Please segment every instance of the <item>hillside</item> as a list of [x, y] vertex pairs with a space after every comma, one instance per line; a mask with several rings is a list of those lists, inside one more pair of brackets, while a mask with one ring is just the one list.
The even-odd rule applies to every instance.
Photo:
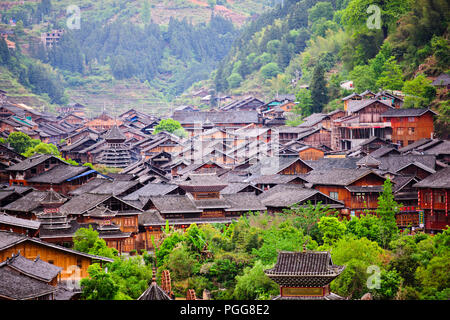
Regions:
[[[360, 0], [334, 1], [290, 0], [263, 15], [241, 30], [240, 34], [225, 59], [221, 61], [217, 70], [203, 85], [213, 87], [219, 93], [233, 95], [245, 95], [249, 93], [262, 98], [287, 93], [299, 94], [298, 121], [312, 112], [330, 111], [341, 106], [341, 98], [352, 92], [341, 87], [341, 82], [352, 81], [357, 92], [384, 90], [402, 91], [406, 95], [405, 107], [421, 107], [429, 105], [448, 114], [447, 105], [448, 95], [434, 91], [430, 84], [438, 75], [450, 69], [448, 22], [448, 3], [444, 1], [421, 0], [417, 1], [397, 0], [388, 2], [375, 1], [381, 8], [381, 26], [372, 29], [367, 26], [370, 16], [366, 10], [373, 1]], [[307, 87], [312, 90], [301, 89]]]
[[[218, 63], [227, 53], [240, 28], [247, 20], [269, 8], [272, 1], [210, 1], [188, 0], [166, 1], [157, 0], [139, 1], [114, 1], [110, 0], [94, 1], [85, 0], [75, 1], [62, 0], [58, 1], [43, 0], [39, 1], [27, 1], [22, 5], [2, 5], [1, 28], [15, 31], [10, 39], [17, 43], [18, 49], [13, 55], [21, 66], [44, 63], [46, 68], [57, 74], [65, 91], [64, 99], [50, 97], [51, 104], [59, 104], [80, 100], [91, 106], [92, 112], [100, 112], [105, 105], [120, 111], [133, 106], [141, 107], [150, 112], [168, 111], [167, 105], [175, 99], [194, 83], [200, 80], [207, 79]], [[60, 43], [51, 49], [41, 46], [40, 36], [42, 32], [65, 29]], [[66, 12], [68, 6], [76, 4], [80, 9], [80, 29], [69, 30], [65, 23], [73, 16]], [[22, 85], [35, 94], [49, 94], [45, 88], [38, 90], [22, 78]], [[11, 21], [17, 22], [17, 26], [10, 26]]]

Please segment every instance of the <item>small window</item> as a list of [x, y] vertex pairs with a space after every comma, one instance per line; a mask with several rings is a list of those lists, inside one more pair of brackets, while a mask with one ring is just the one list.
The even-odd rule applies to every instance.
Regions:
[[48, 260], [48, 263], [53, 265], [54, 263], [54, 261], [52, 260]]
[[413, 127], [409, 127], [408, 130], [408, 134], [410, 135], [414, 134], [415, 130], [415, 128]]
[[332, 190], [329, 194], [330, 198], [335, 199], [333, 200], [338, 200], [338, 192], [332, 192]]
[[415, 118], [413, 117], [408, 117], [408, 122], [414, 122], [415, 120]]

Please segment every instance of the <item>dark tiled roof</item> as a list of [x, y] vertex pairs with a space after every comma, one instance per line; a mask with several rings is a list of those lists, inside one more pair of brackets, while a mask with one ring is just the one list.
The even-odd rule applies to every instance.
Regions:
[[381, 163], [380, 161], [376, 159], [371, 155], [369, 154], [356, 162], [356, 163], [358, 166], [371, 167], [371, 166], [378, 167]]
[[427, 177], [421, 181], [412, 186], [418, 188], [423, 188], [450, 189], [450, 167], [449, 167], [442, 169], [431, 175]]
[[435, 170], [436, 159], [434, 155], [388, 155], [390, 156], [379, 158], [382, 164], [378, 165], [380, 170], [388, 171], [394, 173], [408, 165], [415, 162], [420, 163], [431, 169]]
[[420, 109], [416, 108], [406, 109], [400, 108], [398, 109], [391, 109], [385, 112], [380, 116], [385, 117], [417, 117], [422, 115], [426, 113], [426, 112], [430, 112], [435, 115], [437, 114], [433, 111], [429, 109]]
[[233, 194], [238, 193], [245, 189], [249, 187], [253, 190], [263, 192], [260, 189], [248, 183], [243, 183], [235, 182], [233, 183], [229, 183], [227, 187], [222, 190], [221, 189], [221, 194]]
[[385, 146], [381, 146], [381, 147], [374, 151], [370, 153], [371, 156], [375, 158], [380, 158], [390, 153], [395, 154], [400, 154], [400, 152], [394, 148], [392, 147]]
[[264, 175], [252, 177], [247, 180], [251, 182], [251, 183], [256, 184], [285, 184], [293, 181], [294, 180], [299, 180], [302, 182], [307, 182], [303, 179], [303, 175], [285, 175], [275, 174], [273, 175]]
[[109, 181], [103, 178], [95, 178], [93, 179], [74, 190], [68, 193], [71, 195], [80, 195], [84, 193], [90, 192], [92, 190], [96, 188], [102, 184]]
[[346, 186], [371, 173], [376, 174], [369, 169], [332, 169], [330, 170], [314, 170], [308, 173], [304, 178], [310, 183], [314, 185], [333, 185]]
[[338, 169], [354, 169], [358, 168], [356, 163], [362, 158], [321, 158], [323, 159], [313, 160], [305, 160], [306, 163], [315, 170]]
[[357, 112], [374, 103], [378, 102], [384, 104], [389, 107], [393, 108], [389, 103], [383, 100], [373, 99], [364, 99], [362, 100], [349, 100], [348, 107], [348, 111], [349, 113], [353, 113]]
[[290, 184], [280, 184], [262, 193], [258, 197], [264, 205], [268, 207], [287, 208], [293, 205], [306, 202], [314, 196], [319, 195], [329, 199], [335, 203], [330, 205], [330, 207], [343, 207], [343, 203], [339, 201], [333, 200], [326, 195], [317, 190], [305, 188], [300, 185]]
[[26, 300], [50, 294], [56, 291], [56, 287], [49, 285], [42, 281], [21, 274], [16, 271], [9, 268], [5, 266], [0, 267], [0, 295], [9, 299], [16, 300]]
[[0, 213], [0, 224], [23, 227], [26, 228], [31, 229], [38, 230], [40, 226], [40, 222], [27, 219], [18, 218], [13, 216], [2, 213]]
[[111, 197], [111, 195], [105, 194], [98, 194], [84, 193], [71, 199], [62, 205], [59, 209], [61, 213], [68, 215], [78, 214], [82, 214], [100, 204], [106, 200]]
[[178, 112], [173, 115], [173, 119], [178, 121], [182, 124], [204, 123], [207, 119], [215, 124], [219, 123], [232, 125], [242, 123], [258, 123], [258, 113], [255, 111], [240, 111], [218, 112], [210, 111], [212, 112]]
[[55, 278], [63, 269], [42, 260], [38, 257], [33, 260], [28, 259], [19, 254], [18, 254], [6, 259], [5, 263], [6, 265], [20, 272], [21, 273], [45, 282], [49, 282]]
[[326, 114], [318, 113], [314, 113], [309, 116], [303, 119], [305, 121], [301, 124], [297, 126], [301, 128], [304, 127], [311, 127], [315, 125], [323, 120], [329, 116]]
[[432, 139], [428, 138], [423, 138], [416, 141], [409, 145], [399, 149], [399, 152], [404, 153], [414, 149], [425, 144], [429, 143]]
[[6, 205], [6, 206], [2, 207], [3, 210], [13, 211], [26, 212], [30, 212], [41, 207], [41, 202], [47, 195], [47, 191], [38, 191], [36, 190], [29, 193], [15, 201]]
[[125, 193], [131, 189], [139, 185], [139, 181], [125, 181], [117, 180], [112, 182], [107, 180], [102, 184], [90, 190], [89, 192], [93, 194], [104, 194], [117, 195], [121, 195]]
[[164, 214], [169, 213], [178, 213], [182, 212], [189, 213], [200, 213], [203, 211], [197, 208], [191, 200], [184, 195], [166, 195], [162, 196], [153, 196], [149, 198], [155, 206], [160, 212]]
[[259, 199], [255, 194], [246, 192], [245, 193], [227, 194], [223, 194], [222, 196], [227, 202], [231, 206], [228, 208], [224, 211], [264, 211], [267, 209], [263, 203]]
[[125, 200], [131, 201], [134, 200], [139, 200], [140, 197], [148, 197], [161, 195], [165, 195], [177, 189], [178, 185], [174, 184], [158, 183], [148, 183], [148, 184], [128, 195], [122, 198]]
[[23, 171], [33, 167], [51, 158], [55, 158], [60, 163], [66, 163], [52, 155], [44, 154], [38, 154], [33, 156], [32, 156], [18, 163], [7, 168], [8, 171]]
[[339, 266], [332, 264], [331, 256], [329, 252], [315, 252], [311, 251], [301, 252], [292, 252], [282, 251], [279, 252], [277, 261], [275, 265], [272, 269], [265, 270], [265, 272], [269, 277], [281, 275], [288, 276], [327, 276], [338, 275], [344, 268], [343, 266]]
[[41, 174], [29, 179], [30, 182], [39, 183], [52, 183], [59, 184], [71, 178], [79, 175], [91, 169], [85, 166], [75, 166], [64, 164], [60, 164]]
[[214, 173], [206, 173], [202, 174], [189, 174], [188, 179], [190, 180], [181, 181], [177, 184], [182, 188], [187, 190], [206, 191], [212, 190], [217, 191], [221, 190], [227, 186], [227, 182], [225, 182], [221, 179]]

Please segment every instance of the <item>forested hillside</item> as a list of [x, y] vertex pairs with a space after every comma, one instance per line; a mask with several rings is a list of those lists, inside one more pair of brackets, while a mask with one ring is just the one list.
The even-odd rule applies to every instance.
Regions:
[[[444, 72], [448, 72], [450, 60], [448, 34], [449, 11], [447, 1], [429, 0], [404, 0], [384, 1], [350, 0], [317, 1], [313, 0], [287, 0], [271, 11], [261, 16], [242, 31], [227, 56], [220, 64], [211, 81], [217, 92], [239, 94], [250, 92], [262, 97], [271, 97], [276, 94], [295, 93], [300, 103], [297, 110], [298, 117], [292, 124], [301, 123], [301, 118], [315, 112], [330, 111], [341, 106], [340, 99], [352, 92], [339, 87], [344, 80], [352, 80], [358, 93], [368, 90], [376, 91], [380, 89], [402, 91], [405, 95], [405, 107], [421, 107], [430, 105], [439, 110], [442, 122], [448, 119], [448, 96], [439, 94], [430, 84], [432, 79]], [[370, 11], [369, 5], [375, 5], [377, 11]], [[445, 129], [445, 123], [437, 126], [439, 130]], [[379, 11], [379, 26], [375, 19]]]
[[[253, 15], [270, 7], [274, 1], [194, 1], [188, 0], [168, 1], [156, 0], [134, 1], [66, 1], [43, 0], [39, 1], [27, 1], [23, 4], [2, 8], [1, 20], [4, 28], [15, 32], [8, 38], [16, 43], [17, 49], [8, 53], [13, 61], [1, 61], [13, 74], [18, 75], [18, 81], [34, 93], [42, 95], [51, 104], [63, 104], [73, 100], [87, 104], [91, 111], [98, 112], [106, 105], [112, 108], [122, 110], [137, 105], [151, 112], [167, 104], [197, 81], [206, 79], [228, 52], [240, 26]], [[56, 46], [46, 49], [40, 40], [40, 33], [60, 29], [65, 32]], [[69, 29], [65, 23], [74, 16], [66, 11], [69, 5], [77, 5], [80, 10], [80, 28]], [[36, 85], [29, 73], [40, 73], [40, 78], [47, 78], [42, 84]], [[50, 81], [57, 78], [56, 84]]]

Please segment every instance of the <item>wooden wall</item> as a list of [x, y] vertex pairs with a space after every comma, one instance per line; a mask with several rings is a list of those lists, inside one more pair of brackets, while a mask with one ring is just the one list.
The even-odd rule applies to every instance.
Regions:
[[392, 141], [395, 143], [401, 142], [402, 146], [406, 146], [414, 142], [423, 138], [430, 138], [432, 133], [434, 132], [434, 126], [432, 113], [428, 112], [419, 117], [396, 117], [390, 118], [392, 129]]
[[[4, 250], [0, 251], [0, 261], [5, 261], [7, 257], [11, 257], [12, 254], [17, 254], [19, 250], [21, 255], [28, 259], [35, 259], [38, 255], [44, 262], [52, 263], [56, 266], [63, 268], [61, 272], [61, 279], [66, 280], [70, 279], [77, 280], [88, 276], [87, 269], [91, 264], [92, 262], [91, 258], [67, 252], [29, 241], [25, 241], [15, 245]], [[78, 266], [80, 268], [78, 274], [74, 271]]]

